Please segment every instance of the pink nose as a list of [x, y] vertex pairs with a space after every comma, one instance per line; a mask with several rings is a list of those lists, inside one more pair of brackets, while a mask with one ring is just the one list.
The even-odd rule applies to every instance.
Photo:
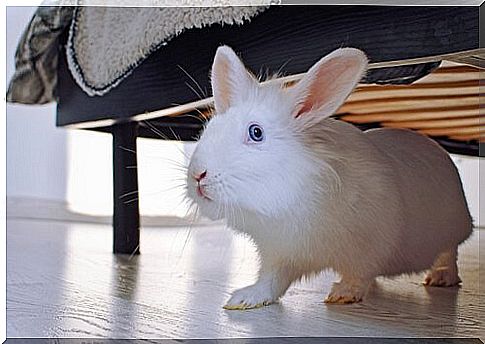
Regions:
[[206, 170], [204, 171], [203, 172], [199, 174], [194, 176], [194, 179], [198, 182], [199, 182], [206, 177], [207, 172]]

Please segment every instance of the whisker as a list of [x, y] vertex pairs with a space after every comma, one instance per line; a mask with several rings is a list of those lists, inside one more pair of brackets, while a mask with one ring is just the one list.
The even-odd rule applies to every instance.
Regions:
[[139, 199], [137, 196], [136, 198], [128, 200], [128, 201], [123, 202], [124, 205], [130, 204], [138, 200]]
[[[176, 171], [177, 173], [181, 173], [181, 177], [185, 177], [187, 173], [188, 169], [187, 167], [183, 166], [178, 166], [174, 164], [170, 166], [167, 166], [170, 171]], [[167, 172], [169, 171], [164, 171]]]
[[165, 157], [161, 157], [161, 159], [166, 160], [164, 161], [170, 162], [174, 164], [178, 167], [182, 167], [186, 170], [189, 168], [182, 163], [182, 162]]
[[136, 190], [134, 191], [128, 192], [119, 196], [119, 199], [121, 199], [127, 196], [132, 195], [138, 193], [138, 190]]
[[[141, 121], [145, 123], [146, 123], [149, 128], [155, 133], [165, 140], [169, 140], [168, 137], [163, 135], [159, 130], [150, 126], [152, 125], [145, 121]], [[186, 158], [184, 159], [190, 160], [190, 158], [187, 154], [187, 153], [180, 149], [181, 148], [175, 145], [174, 147]], [[136, 154], [137, 154], [137, 151], [122, 146], [118, 146], [118, 148], [131, 153]], [[168, 160], [168, 158], [160, 156], [146, 155], [142, 155], [145, 157]], [[180, 136], [176, 135], [172, 128], [169, 128], [174, 136], [178, 139], [177, 140], [181, 141]], [[183, 163], [174, 160], [171, 160], [171, 162], [179, 164], [182, 166], [187, 167], [181, 164]], [[132, 166], [127, 166], [124, 168], [138, 168], [134, 165]]]
[[122, 146], [118, 146], [118, 148], [128, 152], [136, 154], [137, 152], [134, 150], [132, 150], [128, 148]]
[[181, 66], [179, 65], [176, 66], [181, 69], [194, 83], [200, 91], [202, 95], [206, 98], [207, 98], [206, 92], [203, 91], [199, 83]]
[[186, 237], [183, 244], [182, 249], [181, 255], [183, 255], [184, 252], [187, 244], [189, 241], [191, 235], [192, 229], [192, 225], [194, 220], [195, 222], [195, 217], [189, 226], [189, 229], [188, 229]]
[[178, 184], [174, 184], [166, 188], [148, 192], [144, 192], [139, 196], [150, 196], [165, 192], [170, 191], [175, 189], [180, 188], [183, 190], [186, 186], [186, 184], [184, 183], [180, 183]]
[[276, 76], [279, 77], [283, 68], [293, 59], [291, 57], [287, 59], [279, 68], [276, 73]]
[[[181, 140], [180, 136], [175, 133], [171, 127], [167, 128], [169, 129], [175, 138], [179, 141], [181, 141]], [[187, 155], [186, 158], [188, 158]], [[185, 156], [185, 153], [184, 154]]]
[[170, 191], [175, 189], [182, 188], [186, 186], [185, 183], [183, 184], [179, 184], [173, 185], [169, 187], [162, 190], [157, 191], [155, 192], [151, 192], [146, 195], [152, 195], [164, 192]]
[[156, 134], [161, 138], [165, 140], [169, 140], [169, 138], [165, 135], [152, 124], [146, 120], [145, 120], [143, 121], [142, 121], [150, 130]]
[[200, 114], [200, 117], [198, 116], [193, 115], [189, 113], [188, 114], [184, 114], [183, 117], [186, 117], [193, 118], [200, 121], [200, 123], [204, 124], [207, 120], [207, 115], [197, 108], [196, 108], [193, 110]]
[[[152, 124], [145, 120], [146, 121], [141, 121], [145, 124], [156, 134], [161, 138], [165, 140], [170, 140], [170, 138], [169, 137], [165, 135]], [[186, 153], [177, 146], [173, 146], [187, 159], [189, 159], [189, 158]], [[181, 136], [176, 135], [172, 128], [170, 127], [168, 127], [171, 132], [175, 138], [179, 141], [182, 141], [180, 137]]]
[[[133, 198], [128, 200], [124, 202], [125, 205], [128, 204], [132, 203], [138, 200], [139, 200], [140, 195], [142, 197], [151, 196], [162, 193], [177, 189], [179, 189], [179, 188], [183, 190], [186, 186], [185, 182], [181, 184], [176, 184], [161, 190], [154, 191], [146, 193], [138, 194], [138, 197]], [[133, 191], [131, 192], [126, 194], [119, 197], [121, 199], [130, 195], [132, 195], [138, 193], [138, 191]]]
[[197, 108], [193, 109], [200, 115], [200, 117], [192, 115], [191, 116], [198, 119], [203, 125], [208, 119], [208, 116], [199, 109]]
[[185, 85], [192, 90], [195, 95], [201, 100], [203, 100], [202, 94], [201, 96], [188, 82], [185, 82]]
[[138, 250], [139, 250], [140, 244], [138, 244], [130, 255], [128, 259], [129, 261], [132, 260], [132, 259], [135, 255]]
[[[172, 166], [173, 167], [170, 167], [171, 172], [172, 172], [171, 174], [166, 175], [164, 174], [160, 174], [160, 179], [164, 180], [167, 178], [171, 179], [169, 180], [174, 180], [187, 181], [187, 170], [185, 169], [179, 168], [181, 167]], [[173, 173], [175, 173], [178, 175], [174, 175], [172, 174]], [[162, 172], [166, 172], [168, 171], [163, 171], [162, 169]]]
[[[142, 156], [157, 159], [163, 159], [172, 163], [177, 164], [182, 167], [187, 168], [187, 166], [183, 165], [182, 162], [167, 158], [167, 157], [162, 156], [148, 155], [145, 154]], [[137, 152], [131, 149], [122, 146], [118, 146], [118, 148], [130, 153], [137, 154]], [[186, 159], [190, 159], [189, 158], [185, 152], [183, 151], [178, 147], [177, 148], [181, 154], [183, 154]], [[135, 165], [130, 165], [132, 166], [125, 166], [125, 168], [139, 168]]]
[[[180, 206], [182, 206], [187, 203], [187, 201], [184, 196], [184, 198], [183, 198], [177, 202], [177, 204], [170, 209], [171, 212], [175, 212]], [[188, 209], [183, 217], [186, 218], [187, 218], [188, 212], [189, 211]]]

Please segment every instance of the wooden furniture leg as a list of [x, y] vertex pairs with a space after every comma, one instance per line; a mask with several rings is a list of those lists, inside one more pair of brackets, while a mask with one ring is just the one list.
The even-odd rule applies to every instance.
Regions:
[[139, 211], [137, 169], [137, 153], [136, 142], [138, 127], [138, 122], [127, 122], [112, 125], [113, 145], [113, 198], [114, 209], [113, 216], [113, 252], [116, 254], [139, 254], [139, 226], [140, 228]]

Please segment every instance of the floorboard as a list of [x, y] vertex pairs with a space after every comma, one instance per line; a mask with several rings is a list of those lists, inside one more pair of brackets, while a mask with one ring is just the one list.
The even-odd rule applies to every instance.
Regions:
[[107, 225], [8, 219], [7, 224], [7, 337], [97, 337], [132, 338], [206, 338], [296, 336], [456, 337], [485, 337], [481, 318], [484, 314], [483, 293], [479, 289], [479, 276], [484, 276], [479, 267], [479, 231], [461, 247], [459, 262], [463, 284], [461, 288], [426, 288], [421, 285], [422, 275], [405, 276], [394, 279], [380, 279], [363, 303], [352, 305], [325, 305], [322, 300], [337, 276], [329, 272], [292, 286], [279, 304], [251, 311], [228, 311], [221, 308], [231, 291], [254, 281], [257, 267], [256, 252], [248, 241], [217, 224], [197, 227], [143, 228], [141, 232], [141, 256], [115, 256], [111, 254], [111, 227]]

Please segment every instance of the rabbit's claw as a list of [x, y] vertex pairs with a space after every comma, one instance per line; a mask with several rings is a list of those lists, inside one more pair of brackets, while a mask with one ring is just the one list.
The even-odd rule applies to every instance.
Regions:
[[449, 287], [457, 285], [461, 283], [461, 280], [458, 274], [457, 257], [457, 249], [455, 249], [443, 252], [437, 257], [435, 262], [433, 266], [427, 275], [423, 283], [426, 286], [445, 287]]
[[346, 282], [333, 283], [332, 290], [324, 301], [326, 303], [343, 304], [347, 304], [356, 303], [362, 301], [362, 300], [367, 288], [367, 285], [355, 284], [346, 283]]
[[227, 310], [245, 310], [259, 308], [270, 305], [274, 302], [273, 296], [270, 290], [267, 290], [266, 286], [261, 284], [256, 284], [235, 291], [227, 303], [223, 308]]
[[427, 286], [444, 287], [449, 287], [457, 285], [461, 283], [461, 280], [456, 270], [448, 267], [442, 267], [436, 268], [431, 270], [426, 277], [423, 284]]

